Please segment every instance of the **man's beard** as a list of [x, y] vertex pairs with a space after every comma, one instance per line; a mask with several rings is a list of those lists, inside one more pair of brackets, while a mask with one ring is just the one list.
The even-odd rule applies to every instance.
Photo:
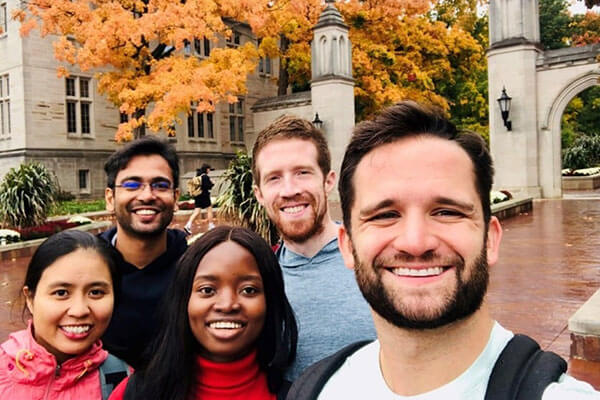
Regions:
[[139, 229], [134, 226], [133, 219], [133, 213], [130, 206], [128, 204], [123, 212], [117, 209], [115, 213], [115, 217], [119, 226], [130, 235], [142, 239], [148, 239], [157, 237], [163, 234], [173, 219], [174, 209], [168, 210], [163, 206], [160, 210], [159, 224], [153, 229]]
[[[364, 297], [375, 312], [390, 323], [401, 328], [422, 330], [438, 328], [467, 317], [471, 315], [480, 308], [487, 289], [489, 278], [486, 249], [485, 244], [479, 255], [473, 262], [469, 278], [463, 282], [462, 274], [465, 269], [464, 259], [456, 255], [454, 264], [456, 279], [456, 286], [453, 293], [446, 297], [440, 305], [438, 310], [432, 311], [428, 309], [430, 316], [425, 316], [413, 310], [409, 310], [406, 304], [400, 303], [400, 299], [395, 297], [394, 293], [383, 285], [382, 280], [383, 266], [375, 260], [375, 266], [365, 266], [359, 259], [354, 249], [353, 254], [356, 266], [355, 273], [359, 287]], [[412, 259], [420, 260], [432, 259], [436, 258], [432, 255]]]
[[316, 199], [311, 195], [308, 201], [313, 212], [312, 218], [294, 222], [283, 222], [280, 216], [282, 212], [279, 206], [276, 207], [276, 217], [273, 221], [284, 241], [288, 241], [296, 243], [303, 243], [320, 233], [324, 230], [324, 219], [327, 209], [327, 200], [325, 199], [320, 210], [317, 210], [317, 206]]

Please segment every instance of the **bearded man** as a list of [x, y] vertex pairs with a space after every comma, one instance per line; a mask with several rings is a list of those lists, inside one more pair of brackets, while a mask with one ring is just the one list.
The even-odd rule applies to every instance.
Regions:
[[[444, 400], [525, 399], [529, 400], [598, 399], [600, 395], [589, 385], [565, 374], [567, 363], [555, 354], [541, 351], [532, 339], [512, 333], [491, 318], [485, 298], [489, 277], [489, 269], [497, 262], [502, 232], [498, 219], [491, 215], [490, 194], [493, 177], [492, 161], [483, 139], [473, 132], [458, 132], [441, 110], [406, 101], [390, 107], [370, 121], [365, 121], [356, 126], [342, 163], [339, 188], [344, 225], [338, 229], [340, 246], [346, 266], [354, 270], [361, 291], [371, 308], [378, 340], [365, 345], [343, 349], [331, 358], [340, 361], [333, 364], [326, 360], [308, 369], [292, 386], [287, 400], [310, 399], [399, 399]], [[305, 386], [314, 382], [313, 389], [309, 391]]]
[[157, 308], [174, 276], [176, 262], [187, 248], [185, 233], [179, 230], [166, 229], [173, 219], [179, 195], [179, 160], [175, 150], [170, 144], [153, 136], [146, 136], [129, 143], [111, 155], [104, 166], [107, 177], [107, 186], [105, 190], [106, 209], [115, 215], [117, 225], [99, 236], [113, 245], [121, 256], [117, 264], [122, 275], [120, 291], [116, 294], [118, 298], [110, 324], [102, 339], [105, 348], [135, 368], [140, 365], [144, 351], [157, 332], [158, 322], [156, 315]]
[[337, 233], [339, 225], [331, 219], [328, 206], [328, 194], [334, 188], [336, 177], [331, 167], [331, 157], [324, 134], [308, 121], [290, 116], [283, 116], [259, 133], [253, 148], [252, 167], [255, 184], [254, 191], [257, 199], [265, 207], [269, 217], [278, 229], [282, 239], [277, 254], [284, 276], [286, 294], [297, 317], [299, 335], [296, 361], [286, 375], [289, 380], [295, 379], [305, 367], [335, 351], [340, 347], [358, 340], [374, 338], [375, 334], [368, 307], [360, 293], [351, 271], [345, 268], [338, 246]]

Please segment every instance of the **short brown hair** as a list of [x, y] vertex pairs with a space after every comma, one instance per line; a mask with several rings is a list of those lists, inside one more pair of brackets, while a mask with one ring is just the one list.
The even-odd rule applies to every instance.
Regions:
[[340, 172], [339, 191], [344, 224], [349, 233], [351, 225], [351, 209], [356, 196], [353, 179], [357, 167], [362, 158], [375, 149], [386, 144], [408, 137], [429, 136], [440, 138], [457, 143], [467, 154], [472, 162], [475, 179], [475, 186], [478, 193], [483, 211], [486, 229], [491, 217], [490, 194], [494, 172], [492, 160], [484, 140], [477, 133], [466, 131], [458, 131], [454, 125], [445, 117], [441, 109], [424, 105], [411, 101], [403, 101], [385, 109], [372, 120], [364, 121], [355, 126], [352, 137], [345, 153]]
[[260, 174], [257, 167], [256, 161], [259, 153], [266, 145], [273, 141], [289, 139], [297, 139], [309, 141], [315, 145], [317, 152], [317, 162], [325, 178], [331, 169], [331, 157], [327, 142], [323, 132], [318, 129], [310, 122], [304, 119], [288, 115], [284, 115], [277, 119], [259, 133], [253, 147], [252, 154], [252, 172], [256, 185], [260, 185]]

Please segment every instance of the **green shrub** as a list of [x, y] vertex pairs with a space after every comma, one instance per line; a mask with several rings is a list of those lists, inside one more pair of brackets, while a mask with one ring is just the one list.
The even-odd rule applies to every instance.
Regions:
[[600, 162], [600, 136], [591, 136], [581, 135], [574, 141], [573, 146], [563, 151], [563, 168], [567, 168], [572, 170], [585, 168], [593, 166]]
[[4, 222], [14, 227], [29, 227], [43, 223], [54, 201], [57, 188], [55, 177], [46, 167], [39, 163], [33, 162], [21, 164], [18, 168], [12, 168], [6, 175], [0, 184], [0, 216]]
[[271, 223], [264, 208], [259, 203], [255, 197], [253, 191], [253, 180], [251, 168], [251, 157], [245, 153], [240, 151], [232, 161], [224, 174], [220, 184], [225, 186], [224, 190], [219, 189], [221, 195], [217, 197], [215, 204], [218, 208], [217, 217], [233, 224], [247, 227], [253, 230], [263, 237], [268, 243], [272, 244], [276, 242], [277, 238], [276, 228]]

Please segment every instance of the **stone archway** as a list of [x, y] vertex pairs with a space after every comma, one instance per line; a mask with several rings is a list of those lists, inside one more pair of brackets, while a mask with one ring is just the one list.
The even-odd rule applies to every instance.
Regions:
[[[597, 58], [600, 53], [600, 45], [544, 51], [540, 44], [538, 9], [538, 0], [490, 0], [490, 48], [487, 53], [488, 61], [490, 136], [490, 147], [496, 168], [495, 188], [508, 189], [518, 195], [549, 198], [562, 196], [561, 181], [561, 116], [569, 101], [586, 88], [596, 85], [600, 76], [600, 70]], [[510, 115], [513, 130], [509, 131], [505, 128], [496, 100], [504, 86], [513, 100]]]
[[561, 120], [565, 109], [572, 99], [580, 93], [589, 88], [598, 85], [600, 80], [600, 68], [595, 68], [576, 77], [570, 82], [564, 86], [540, 115], [540, 133], [541, 137], [540, 146], [542, 156], [540, 166], [540, 179], [543, 188], [548, 188], [544, 190], [544, 197], [558, 197], [562, 196], [561, 181], [562, 158], [561, 153]]

